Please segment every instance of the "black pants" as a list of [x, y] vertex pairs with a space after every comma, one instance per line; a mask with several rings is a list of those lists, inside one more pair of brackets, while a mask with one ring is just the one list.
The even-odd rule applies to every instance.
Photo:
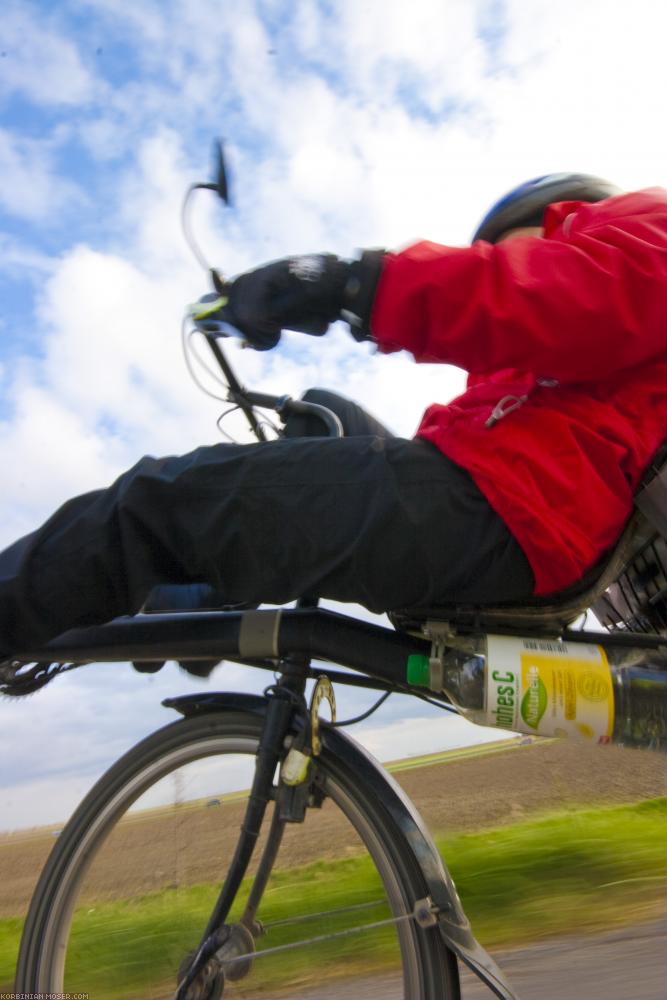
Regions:
[[[73, 626], [100, 622], [139, 609], [155, 584], [208, 581], [233, 602], [284, 603], [303, 595], [359, 603], [374, 611], [460, 600], [482, 602], [523, 598], [533, 591], [533, 575], [518, 545], [467, 474], [426, 441], [395, 438], [351, 403], [339, 399], [336, 407], [348, 430], [356, 424], [357, 435], [339, 439], [290, 437], [262, 444], [209, 446], [180, 457], [144, 458], [109, 487], [69, 501], [39, 529], [0, 554], [0, 652], [9, 653], [43, 641]], [[334, 397], [310, 392], [309, 398], [330, 403]]]

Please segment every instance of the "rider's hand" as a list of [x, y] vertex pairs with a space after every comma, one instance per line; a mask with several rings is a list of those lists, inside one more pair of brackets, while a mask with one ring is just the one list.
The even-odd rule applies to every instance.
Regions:
[[346, 262], [332, 254], [320, 254], [292, 257], [276, 261], [241, 275], [232, 282], [225, 311], [230, 323], [240, 329], [252, 346], [258, 349], [269, 349], [277, 344], [283, 329], [290, 329], [317, 336], [324, 335], [331, 323], [342, 318], [349, 322], [356, 339], [366, 339], [369, 335], [368, 325], [375, 289], [380, 275], [383, 255], [381, 251], [366, 251], [358, 261]]

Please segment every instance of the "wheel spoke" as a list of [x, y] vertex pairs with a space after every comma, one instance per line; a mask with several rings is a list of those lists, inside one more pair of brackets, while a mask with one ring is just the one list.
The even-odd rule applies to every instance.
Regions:
[[[301, 948], [307, 947], [369, 931], [414, 920], [414, 915], [410, 913], [395, 917], [360, 925], [329, 933], [308, 938], [295, 942], [261, 950], [253, 953], [253, 960], [260, 959]], [[226, 968], [247, 960], [247, 956], [238, 956], [228, 960], [222, 959], [223, 968]], [[308, 918], [299, 918], [291, 923], [300, 922]]]

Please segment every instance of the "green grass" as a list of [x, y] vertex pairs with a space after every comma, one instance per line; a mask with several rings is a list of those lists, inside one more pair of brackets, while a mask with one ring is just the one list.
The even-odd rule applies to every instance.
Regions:
[[[438, 845], [455, 879], [465, 910], [478, 937], [488, 946], [508, 945], [554, 934], [587, 932], [646, 919], [667, 908], [667, 797], [632, 806], [562, 812], [507, 827], [438, 840]], [[128, 901], [99, 903], [77, 914], [73, 937], [78, 943], [72, 959], [69, 989], [86, 991], [97, 1000], [125, 996], [138, 997], [160, 969], [166, 984], [173, 983], [173, 967], [183, 955], [185, 941], [194, 944], [216, 894], [209, 886], [193, 886]], [[374, 900], [379, 897], [377, 876], [365, 858], [350, 858], [277, 873], [262, 904], [261, 917], [268, 926], [295, 913], [308, 913], [307, 933], [312, 936], [343, 928], [360, 916], [341, 914], [323, 921], [316, 912]], [[275, 990], [285, 978], [307, 982], [314, 963], [318, 977], [367, 972], [382, 966], [391, 950], [391, 929], [331, 941], [299, 951], [255, 963], [252, 986]], [[20, 920], [0, 920], [0, 984], [10, 984], [20, 935]], [[278, 926], [260, 942], [264, 948], [289, 941], [294, 928]], [[363, 920], [380, 920], [388, 914], [379, 908], [362, 914]], [[120, 979], [127, 984], [129, 969], [132, 989], [121, 992]]]
[[438, 844], [455, 880], [466, 911], [478, 936], [488, 945], [506, 945], [565, 932], [591, 932], [619, 924], [633, 924], [667, 910], [667, 797], [634, 805], [586, 810], [573, 810], [482, 833], [459, 836]]

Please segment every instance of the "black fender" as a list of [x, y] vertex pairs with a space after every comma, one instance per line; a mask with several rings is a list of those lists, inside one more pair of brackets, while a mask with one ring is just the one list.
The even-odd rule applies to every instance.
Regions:
[[[321, 721], [320, 735], [325, 749], [358, 777], [360, 783], [366, 787], [379, 799], [402, 834], [426, 880], [429, 895], [438, 910], [438, 927], [447, 946], [462, 961], [502, 1000], [519, 1000], [517, 996], [492, 958], [476, 939], [464, 911], [453, 881], [419, 813], [396, 781], [365, 749], [346, 733]], [[239, 710], [262, 716], [266, 713], [267, 698], [241, 693], [232, 692], [194, 694], [164, 700], [163, 704], [187, 716], [222, 711]]]

